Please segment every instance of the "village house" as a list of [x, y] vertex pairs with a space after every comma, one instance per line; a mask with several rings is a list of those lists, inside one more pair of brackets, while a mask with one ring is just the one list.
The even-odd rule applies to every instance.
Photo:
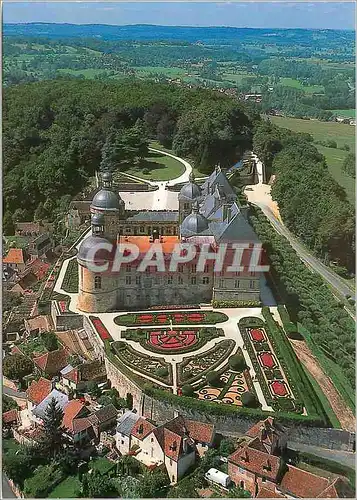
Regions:
[[93, 427], [88, 417], [90, 413], [87, 407], [78, 399], [73, 399], [66, 404], [63, 409], [64, 411], [63, 421], [62, 425], [66, 434], [74, 444], [81, 445], [88, 443], [95, 438], [95, 435]]
[[54, 376], [59, 374], [60, 370], [64, 368], [68, 363], [68, 359], [69, 355], [66, 349], [61, 348], [56, 350], [47, 352], [33, 359], [35, 366], [40, 372], [44, 376]]
[[233, 454], [228, 457], [228, 473], [230, 477], [237, 486], [249, 491], [253, 497], [262, 498], [326, 498], [349, 497], [350, 489], [347, 481], [340, 477], [326, 478], [285, 463], [282, 457], [287, 445], [286, 436], [282, 427], [270, 417], [252, 426], [245, 435], [247, 439]]
[[34, 408], [42, 402], [51, 392], [53, 388], [53, 382], [41, 376], [38, 381], [32, 381], [26, 392], [27, 398], [27, 407], [30, 414]]
[[118, 412], [112, 403], [102, 408], [96, 411], [88, 417], [94, 428], [98, 439], [100, 438], [100, 434], [105, 431], [112, 429], [116, 426]]
[[12, 428], [18, 426], [20, 423], [19, 411], [16, 409], [12, 409], [2, 414], [2, 418], [3, 430]]
[[104, 363], [97, 360], [93, 361], [84, 363], [74, 368], [72, 365], [68, 364], [64, 368], [60, 370], [60, 379], [59, 384], [61, 387], [61, 389], [67, 392], [71, 390], [75, 391], [80, 388], [80, 383], [83, 382], [95, 381], [97, 383], [102, 383], [106, 381], [107, 377]]
[[24, 249], [18, 248], [10, 248], [7, 254], [3, 259], [3, 264], [5, 264], [15, 270], [19, 272], [21, 272], [25, 270], [27, 261], [28, 261], [28, 257]]
[[26, 333], [29, 336], [34, 336], [42, 333], [51, 331], [52, 329], [51, 321], [50, 316], [44, 315], [40, 315], [33, 318], [25, 319], [24, 322]]
[[204, 447], [213, 442], [214, 436], [214, 425], [184, 419], [181, 415], [160, 426], [156, 426], [142, 416], [137, 419], [133, 412], [129, 412], [129, 415], [124, 414], [119, 420], [117, 429], [116, 440], [117, 449], [122, 455], [130, 453], [134, 455], [136, 459], [149, 467], [158, 466], [165, 466], [171, 483], [176, 483], [195, 462], [198, 452], [196, 442]]

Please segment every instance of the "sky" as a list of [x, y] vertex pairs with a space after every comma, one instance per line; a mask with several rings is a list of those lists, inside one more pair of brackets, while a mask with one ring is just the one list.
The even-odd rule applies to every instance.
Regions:
[[278, 2], [255, 3], [225, 2], [218, 3], [210, 2], [133, 2], [129, 3], [119, 2], [39, 2], [32, 0], [25, 2], [11, 2], [5, 0], [3, 4], [3, 23], [25, 23], [36, 22], [86, 24], [110, 24], [114, 25], [137, 24], [151, 24], [179, 26], [222, 26], [262, 28], [305, 28], [328, 29], [355, 29], [355, 2], [319, 2], [311, 3], [307, 1], [295, 3], [286, 1]]

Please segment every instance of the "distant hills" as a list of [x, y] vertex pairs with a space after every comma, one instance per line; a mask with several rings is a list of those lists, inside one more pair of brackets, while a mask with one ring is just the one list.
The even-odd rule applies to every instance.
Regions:
[[154, 41], [163, 40], [183, 40], [193, 43], [197, 42], [212, 43], [225, 41], [230, 42], [246, 42], [250, 41], [265, 43], [285, 44], [294, 42], [303, 45], [324, 40], [332, 41], [337, 36], [353, 43], [354, 39], [354, 31], [330, 30], [284, 29], [239, 28], [227, 27], [197, 27], [175, 26], [144, 25], [140, 24], [119, 26], [114, 25], [92, 24], [79, 25], [75, 24], [40, 23], [12, 24], [3, 24], [3, 35], [8, 36], [27, 36], [53, 38], [97, 37], [106, 40], [150, 40]]

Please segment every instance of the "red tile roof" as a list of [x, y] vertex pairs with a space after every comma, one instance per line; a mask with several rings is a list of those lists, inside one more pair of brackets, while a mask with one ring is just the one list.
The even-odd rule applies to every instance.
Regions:
[[73, 421], [73, 428], [72, 430], [74, 434], [89, 428], [92, 427], [92, 424], [88, 418], [84, 417], [82, 418], [75, 418]]
[[329, 485], [330, 481], [326, 478], [321, 477], [290, 465], [288, 465], [288, 470], [284, 475], [279, 487], [284, 493], [290, 494], [296, 497], [305, 498], [315, 498], [323, 492]]
[[55, 375], [63, 368], [67, 365], [68, 353], [65, 349], [59, 349], [52, 351], [48, 352], [38, 357], [33, 359], [34, 362], [41, 370], [50, 375]]
[[190, 438], [194, 439], [196, 441], [203, 443], [211, 443], [213, 439], [214, 435], [214, 425], [200, 422], [192, 420], [189, 420], [185, 418], [184, 421], [187, 430]]
[[142, 417], [136, 422], [131, 432], [131, 435], [141, 440], [146, 437], [149, 433], [155, 429], [155, 426], [149, 422], [149, 421]]
[[2, 419], [4, 423], [9, 423], [18, 422], [19, 415], [18, 414], [18, 410], [14, 409], [12, 409], [2, 414]]
[[26, 329], [30, 332], [37, 329], [41, 332], [50, 331], [51, 329], [50, 317], [46, 315], [40, 315], [33, 318], [29, 318], [24, 321]]
[[74, 369], [67, 373], [63, 375], [62, 376], [62, 377], [74, 382], [77, 384], [80, 380], [80, 374], [78, 369], [76, 368], [74, 368]]
[[39, 381], [33, 381], [26, 391], [27, 397], [31, 402], [37, 405], [43, 401], [48, 395], [52, 389], [52, 382], [46, 378], [40, 377]]
[[[275, 422], [273, 417], [269, 417], [264, 420], [259, 421], [246, 432], [246, 436], [253, 438], [255, 438], [261, 435], [265, 441], [272, 443], [272, 434], [278, 434], [283, 432], [283, 429]], [[262, 435], [262, 431], [264, 432], [263, 437]]]
[[4, 259], [3, 257], [3, 263], [14, 264], [25, 264], [24, 253], [22, 249], [14, 248], [10, 248], [9, 252], [8, 253]]
[[250, 446], [245, 446], [237, 449], [233, 454], [228, 457], [228, 461], [242, 468], [261, 476], [276, 481], [282, 460], [280, 458], [249, 447]]
[[31, 262], [30, 267], [32, 272], [36, 277], [38, 280], [42, 280], [46, 275], [50, 267], [50, 264], [42, 261], [39, 259], [35, 259], [35, 260]]
[[261, 487], [256, 497], [257, 498], [286, 498], [281, 494], [280, 494], [277, 492], [264, 487]]
[[176, 461], [177, 461], [182, 451], [182, 443], [183, 437], [175, 433], [168, 429], [164, 428], [164, 454], [168, 457]]
[[86, 408], [84, 404], [79, 400], [78, 399], [74, 399], [70, 401], [69, 401], [65, 407], [64, 410], [64, 414], [62, 424], [65, 427], [69, 430], [73, 432], [75, 428], [74, 420], [82, 411], [82, 410]]

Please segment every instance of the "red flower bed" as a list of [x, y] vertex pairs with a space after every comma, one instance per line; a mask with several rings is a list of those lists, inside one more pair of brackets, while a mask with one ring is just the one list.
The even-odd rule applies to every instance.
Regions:
[[167, 323], [169, 321], [167, 315], [159, 315], [157, 317], [156, 316], [157, 322], [162, 323]]
[[284, 382], [280, 381], [274, 381], [270, 386], [273, 393], [278, 396], [286, 396], [288, 393], [288, 391]]
[[193, 345], [198, 341], [198, 337], [195, 331], [190, 331], [153, 331], [149, 333], [148, 343], [154, 346], [158, 349], [170, 349], [168, 350], [181, 349]]
[[141, 323], [152, 323], [154, 320], [153, 316], [151, 315], [141, 315], [136, 319]]
[[266, 352], [259, 355], [260, 361], [263, 366], [268, 368], [272, 368], [276, 366], [276, 362], [275, 359], [271, 353]]
[[194, 322], [199, 322], [204, 320], [204, 315], [199, 313], [192, 313], [187, 315], [188, 320]]
[[99, 318], [92, 318], [92, 322], [98, 333], [103, 341], [108, 340], [112, 340], [112, 338], [107, 329]]
[[250, 330], [250, 335], [253, 341], [260, 342], [266, 339], [264, 332], [262, 329], [254, 329]]
[[63, 301], [59, 301], [59, 307], [61, 312], [63, 313], [68, 311], [67, 306], [67, 302]]

